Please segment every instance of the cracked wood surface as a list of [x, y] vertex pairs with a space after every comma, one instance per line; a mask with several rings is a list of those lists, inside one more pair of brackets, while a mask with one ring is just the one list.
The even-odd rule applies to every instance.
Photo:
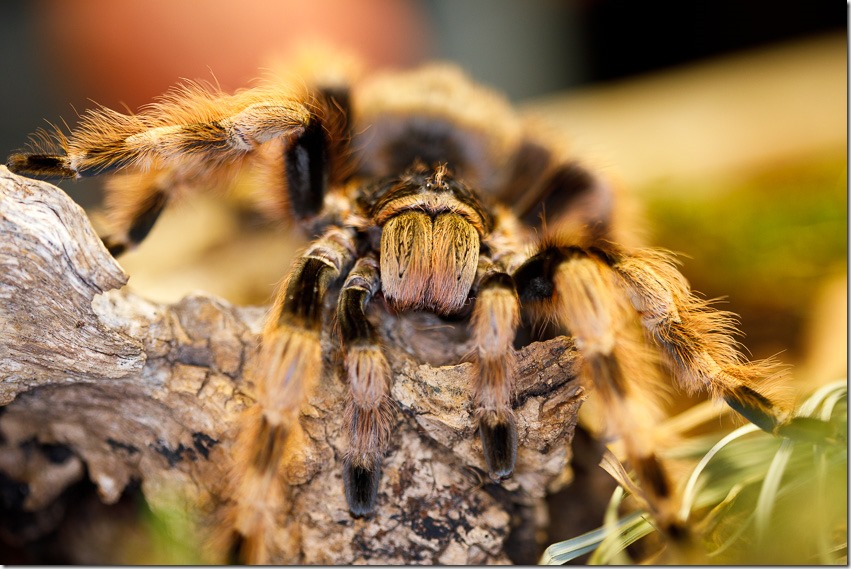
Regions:
[[[137, 482], [154, 511], [185, 502], [198, 513], [199, 528], [208, 528], [228, 499], [224, 488], [236, 418], [253, 400], [253, 365], [265, 308], [237, 306], [199, 293], [171, 305], [155, 304], [122, 289], [128, 277], [104, 248], [81, 209], [52, 185], [19, 177], [0, 166], [0, 481], [19, 490], [2, 508], [37, 513], [46, 509], [69, 487], [87, 476], [105, 503], [115, 503], [130, 484]], [[487, 478], [469, 401], [470, 364], [462, 361], [472, 351], [464, 323], [447, 323], [427, 314], [392, 315], [377, 302], [369, 314], [381, 331], [394, 375], [392, 393], [397, 409], [393, 440], [384, 464], [376, 513], [358, 520], [348, 514], [341, 479], [341, 461], [346, 443], [342, 413], [347, 395], [333, 336], [324, 334], [325, 375], [301, 413], [306, 445], [288, 468], [292, 483], [291, 511], [281, 513], [274, 561], [308, 563], [508, 563], [507, 548], [531, 546], [511, 542], [536, 532], [512, 531], [522, 520], [541, 519], [544, 494], [561, 480], [583, 391], [575, 377], [579, 360], [571, 343], [563, 337], [527, 346], [519, 352], [516, 404], [520, 447], [515, 477], [496, 486]], [[214, 543], [204, 550], [213, 562], [222, 559]]]

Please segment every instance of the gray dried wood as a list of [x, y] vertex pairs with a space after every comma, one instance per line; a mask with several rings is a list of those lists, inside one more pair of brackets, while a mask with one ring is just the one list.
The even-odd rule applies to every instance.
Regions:
[[[2, 507], [32, 514], [47, 511], [66, 489], [87, 476], [105, 504], [116, 503], [131, 482], [137, 482], [153, 511], [167, 511], [179, 503], [194, 511], [201, 537], [227, 502], [225, 483], [236, 418], [253, 400], [252, 370], [264, 308], [238, 307], [211, 296], [192, 295], [173, 305], [155, 304], [122, 289], [128, 277], [103, 247], [83, 211], [55, 186], [17, 176], [0, 166], [0, 480], [19, 492]], [[561, 480], [583, 392], [576, 378], [577, 355], [566, 338], [528, 345], [520, 351], [516, 404], [521, 447], [515, 477], [498, 486], [487, 479], [469, 402], [470, 348], [464, 323], [448, 324], [428, 315], [393, 316], [376, 303], [371, 316], [380, 327], [394, 374], [393, 396], [398, 409], [393, 442], [386, 458], [376, 514], [355, 520], [348, 513], [342, 488], [340, 463], [347, 439], [342, 424], [347, 389], [340, 377], [340, 355], [330, 334], [324, 337], [326, 374], [303, 410], [302, 423], [308, 440], [292, 474], [291, 511], [281, 514], [275, 561], [283, 563], [508, 563], [508, 550], [536, 533], [527, 527], [511, 533], [520, 523], [544, 523], [543, 495]], [[12, 533], [19, 542], [37, 538], [61, 522], [43, 522]], [[213, 542], [201, 548], [204, 560], [219, 561], [221, 553]]]

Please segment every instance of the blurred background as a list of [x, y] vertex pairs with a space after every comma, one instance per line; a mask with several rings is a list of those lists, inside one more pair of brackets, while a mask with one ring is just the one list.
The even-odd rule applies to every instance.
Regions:
[[[24, 145], [30, 133], [49, 122], [74, 124], [78, 113], [95, 104], [136, 110], [183, 78], [215, 80], [227, 91], [245, 86], [264, 69], [308, 42], [323, 40], [358, 53], [370, 67], [407, 67], [436, 58], [458, 62], [475, 78], [506, 93], [522, 109], [565, 135], [578, 155], [627, 187], [640, 202], [648, 241], [682, 254], [683, 271], [698, 292], [725, 299], [720, 307], [741, 314], [744, 347], [755, 357], [775, 356], [794, 367], [792, 391], [800, 394], [847, 374], [847, 7], [835, 2], [747, 0], [633, 2], [626, 0], [465, 0], [322, 0], [302, 1], [150, 0], [6, 0], [0, 9], [0, 57], [4, 77], [0, 84], [0, 152], [5, 156]], [[175, 212], [167, 212], [141, 248], [121, 258], [133, 288], [151, 299], [172, 303], [196, 288], [242, 303], [265, 303], [301, 241], [286, 232], [249, 222], [214, 200], [200, 196]], [[60, 184], [96, 216], [101, 196], [97, 180]]]

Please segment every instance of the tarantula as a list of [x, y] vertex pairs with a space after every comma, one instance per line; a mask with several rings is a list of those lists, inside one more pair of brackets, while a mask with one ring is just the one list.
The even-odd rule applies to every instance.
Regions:
[[650, 417], [641, 404], [656, 366], [646, 347], [653, 347], [686, 391], [706, 390], [767, 431], [777, 432], [790, 424], [776, 405], [753, 386], [773, 370], [765, 362], [746, 362], [733, 338], [734, 319], [696, 297], [668, 254], [656, 250], [628, 248], [619, 237], [613, 188], [523, 121], [500, 96], [474, 84], [451, 65], [430, 65], [414, 71], [367, 77], [319, 71], [308, 73], [305, 81], [274, 81], [230, 95], [200, 84], [186, 84], [135, 115], [102, 108], [88, 111], [70, 136], [57, 131], [42, 136], [32, 151], [13, 154], [7, 164], [14, 172], [49, 177], [79, 177], [115, 172], [106, 194], [116, 231], [103, 239], [114, 255], [142, 242], [176, 191], [225, 186], [238, 167], [260, 167], [273, 212], [298, 220], [314, 238], [281, 284], [262, 333], [257, 404], [244, 413], [238, 447], [243, 450], [234, 482], [236, 531], [257, 548], [271, 519], [261, 505], [277, 483], [278, 466], [297, 439], [299, 409], [322, 373], [321, 335], [323, 299], [337, 293], [336, 316], [350, 397], [346, 412], [350, 439], [342, 478], [351, 513], [359, 517], [375, 509], [383, 456], [391, 434], [390, 370], [375, 329], [366, 316], [367, 305], [379, 297], [397, 311], [428, 311], [441, 316], [467, 319], [475, 348], [471, 396], [487, 469], [496, 481], [513, 475], [517, 452], [517, 434], [512, 407], [516, 334], [522, 317], [549, 324], [572, 336], [583, 357], [583, 377], [607, 405], [610, 427], [623, 439], [627, 455], [663, 529], [675, 523], [669, 481], [649, 441]]

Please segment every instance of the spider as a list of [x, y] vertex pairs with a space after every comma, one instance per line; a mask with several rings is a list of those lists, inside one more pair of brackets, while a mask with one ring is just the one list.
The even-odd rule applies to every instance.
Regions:
[[322, 307], [328, 295], [336, 295], [336, 322], [349, 392], [346, 414], [350, 438], [344, 464], [343, 487], [352, 516], [364, 516], [374, 510], [391, 429], [390, 369], [375, 329], [366, 316], [367, 305], [380, 299], [395, 311], [424, 311], [467, 322], [475, 347], [471, 397], [487, 470], [496, 482], [513, 475], [517, 453], [517, 431], [512, 406], [516, 335], [523, 319], [544, 324], [572, 336], [583, 357], [582, 376], [606, 404], [609, 427], [624, 440], [625, 452], [662, 528], [675, 527], [672, 487], [649, 439], [653, 415], [643, 406], [660, 358], [685, 391], [707, 391], [768, 432], [781, 433], [794, 422], [754, 385], [774, 371], [770, 362], [747, 362], [734, 339], [735, 318], [694, 295], [671, 256], [663, 251], [626, 246], [619, 223], [614, 188], [522, 119], [501, 96], [471, 82], [459, 69], [447, 64], [433, 64], [411, 71], [364, 76], [343, 65], [306, 71], [303, 80], [272, 80], [231, 95], [199, 83], [186, 84], [134, 115], [101, 108], [87, 111], [72, 134], [40, 133], [29, 151], [10, 155], [10, 170], [36, 176], [72, 178], [112, 173], [106, 192], [114, 229], [103, 241], [115, 255], [139, 245], [177, 192], [226, 186], [238, 168], [254, 168], [261, 173], [271, 212], [298, 221], [313, 238], [280, 286], [262, 332], [257, 403], [242, 416], [234, 481], [234, 529], [255, 550], [272, 520], [262, 505], [278, 483], [278, 467], [298, 443], [299, 411], [321, 374]]

